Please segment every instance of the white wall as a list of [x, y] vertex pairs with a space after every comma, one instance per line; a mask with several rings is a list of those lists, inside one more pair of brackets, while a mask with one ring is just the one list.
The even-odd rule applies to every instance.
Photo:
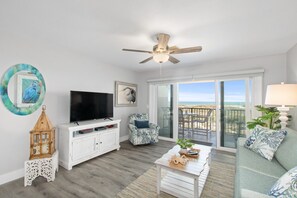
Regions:
[[[288, 51], [287, 56], [287, 83], [297, 83], [297, 45], [296, 45]], [[293, 118], [290, 127], [297, 130], [297, 107], [296, 107], [290, 111], [290, 115], [291, 114]]]
[[163, 69], [163, 74], [160, 78], [159, 70], [151, 72], [143, 73], [141, 77], [142, 82], [141, 82], [139, 87], [142, 92], [139, 99], [140, 103], [139, 107], [140, 107], [139, 111], [148, 111], [147, 107], [148, 105], [148, 87], [147, 80], [150, 79], [162, 78], [171, 77], [178, 77], [195, 75], [199, 75], [215, 73], [233, 71], [248, 70], [253, 69], [257, 69], [261, 68], [265, 70], [264, 77], [264, 82], [263, 97], [265, 98], [266, 87], [268, 84], [279, 83], [286, 80], [286, 54], [281, 54], [279, 55], [267, 56], [234, 61], [218, 63], [209, 64], [205, 64], [194, 67], [182, 67], [182, 62], [180, 63], [179, 68], [167, 69]]
[[[109, 65], [101, 64], [99, 60], [95, 60], [88, 57], [71, 52], [64, 51], [54, 46], [46, 46], [34, 42], [34, 40], [27, 41], [23, 38], [2, 34], [0, 38], [0, 52], [1, 56], [0, 63], [0, 77], [11, 66], [20, 63], [27, 63], [36, 67], [42, 74], [45, 80], [47, 92], [46, 93], [44, 103], [47, 107], [47, 114], [54, 125], [69, 122], [70, 94], [70, 90], [78, 90], [114, 93], [114, 84], [116, 80], [133, 83], [137, 83], [137, 73]], [[10, 179], [19, 177], [23, 175], [24, 161], [29, 159], [29, 132], [34, 126], [41, 112], [41, 108], [32, 114], [27, 116], [20, 116], [13, 114], [6, 109], [2, 102], [0, 102], [0, 131], [1, 135], [0, 142], [0, 154], [1, 158], [0, 169], [0, 184]], [[114, 107], [114, 117], [122, 119], [120, 136], [128, 135], [127, 124], [128, 115], [137, 112], [137, 107]]]

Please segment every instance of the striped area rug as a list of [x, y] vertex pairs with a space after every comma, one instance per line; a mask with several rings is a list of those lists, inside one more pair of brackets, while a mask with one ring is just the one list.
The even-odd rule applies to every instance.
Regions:
[[[201, 196], [201, 197], [206, 198], [233, 198], [235, 169], [235, 165], [227, 164], [215, 161], [212, 160], [209, 174]], [[129, 185], [119, 193], [118, 192], [117, 198], [154, 198], [158, 197], [156, 191], [156, 167], [154, 166], [146, 172]], [[170, 198], [175, 197], [161, 191], [160, 198]]]

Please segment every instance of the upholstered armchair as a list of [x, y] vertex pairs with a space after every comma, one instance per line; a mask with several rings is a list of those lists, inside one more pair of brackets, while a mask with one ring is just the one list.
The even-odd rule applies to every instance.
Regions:
[[129, 116], [129, 127], [128, 125], [129, 131], [129, 140], [133, 145], [137, 145], [154, 143], [158, 142], [158, 136], [160, 127], [155, 124], [151, 123], [149, 123], [149, 119], [148, 114], [144, 113], [142, 114], [133, 114]]

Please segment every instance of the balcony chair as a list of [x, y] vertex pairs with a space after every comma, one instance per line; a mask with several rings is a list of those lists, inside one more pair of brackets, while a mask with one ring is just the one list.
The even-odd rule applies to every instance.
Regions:
[[[181, 128], [182, 130], [179, 130], [179, 134], [180, 133], [182, 132], [182, 137], [184, 138], [186, 134], [188, 139], [189, 138], [193, 135], [192, 134], [190, 129], [192, 128], [192, 116], [191, 112], [184, 110], [181, 108], [179, 108], [178, 111], [179, 128], [179, 129]], [[185, 129], [186, 127], [186, 131]]]
[[182, 138], [184, 138], [184, 134], [185, 122], [182, 109], [179, 108], [178, 111], [178, 124], [179, 126], [178, 133], [182, 135]]
[[151, 123], [149, 123], [149, 118], [147, 113], [143, 113], [141, 114], [133, 114], [129, 116], [129, 126], [128, 124], [129, 132], [129, 141], [134, 145], [138, 145], [155, 143], [158, 142], [158, 138], [159, 132], [160, 127], [155, 124]]
[[[202, 114], [198, 114], [192, 115], [192, 125], [193, 133], [197, 133], [196, 132], [203, 135], [206, 135], [208, 140], [208, 133], [211, 132], [211, 124], [209, 128], [209, 124], [212, 112], [213, 112], [213, 109], [205, 109]], [[197, 129], [197, 131], [194, 130]]]

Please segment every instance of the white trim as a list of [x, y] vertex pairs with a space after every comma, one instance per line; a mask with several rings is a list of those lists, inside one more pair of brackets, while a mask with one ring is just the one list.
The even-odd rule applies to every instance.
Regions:
[[175, 142], [177, 141], [172, 138], [170, 138], [159, 136], [158, 139], [161, 140], [173, 142]]
[[4, 184], [17, 179], [24, 177], [24, 168], [23, 168], [21, 169], [20, 169], [13, 171], [0, 175], [0, 185]]
[[124, 135], [126, 136], [121, 136], [120, 138], [120, 142], [121, 142], [125, 141], [129, 139], [129, 135]]
[[189, 76], [172, 77], [155, 79], [151, 79], [147, 80], [147, 82], [153, 84], [168, 83], [172, 82], [170, 83], [185, 81], [198, 81], [210, 79], [212, 80], [214, 79], [218, 80], [221, 79], [240, 78], [246, 77], [249, 76], [254, 76], [263, 75], [264, 71], [264, 69], [255, 69], [251, 70], [246, 70], [240, 71], [226, 72], [202, 74], [200, 74]]
[[188, 81], [193, 79], [193, 76], [185, 76], [181, 77], [171, 77], [167, 78], [151, 79], [147, 80], [148, 83], [152, 83], [152, 84], [156, 83], [157, 84], [164, 83], [177, 82], [184, 81]]

